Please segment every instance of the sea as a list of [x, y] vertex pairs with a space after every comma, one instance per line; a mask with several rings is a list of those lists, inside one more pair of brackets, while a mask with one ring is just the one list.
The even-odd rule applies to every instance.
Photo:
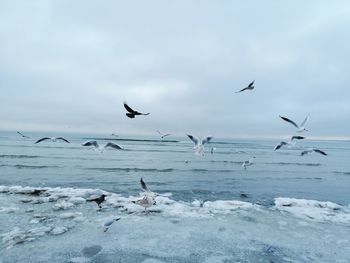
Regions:
[[[281, 140], [226, 139], [214, 138], [205, 147], [204, 156], [195, 154], [193, 144], [185, 134], [181, 137], [168, 136], [162, 139], [158, 136], [103, 135], [28, 133], [29, 138], [23, 138], [15, 132], [0, 132], [0, 263], [29, 262], [139, 262], [147, 263], [174, 262], [192, 263], [201, 262], [260, 262], [264, 263], [293, 262], [350, 262], [350, 142], [305, 140], [276, 151], [272, 150]], [[132, 202], [141, 199], [144, 193], [140, 183], [141, 177], [155, 196], [155, 204], [147, 209]], [[101, 146], [111, 141], [121, 146], [123, 150], [106, 149], [103, 153], [81, 145], [87, 140], [96, 140]], [[44, 136], [63, 136], [71, 143], [45, 141], [34, 145], [36, 140]], [[301, 152], [309, 148], [317, 148], [327, 152], [327, 157], [316, 153], [301, 156]], [[100, 209], [92, 200], [103, 194], [107, 196]], [[243, 168], [241, 163], [253, 157], [253, 165]]]

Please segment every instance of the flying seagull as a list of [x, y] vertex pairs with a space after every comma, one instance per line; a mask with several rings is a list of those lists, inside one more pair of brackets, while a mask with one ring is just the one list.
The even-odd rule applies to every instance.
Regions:
[[166, 134], [163, 133], [158, 130], [157, 131], [157, 132], [161, 137], [162, 140], [163, 138], [171, 135], [170, 133], [166, 133]]
[[135, 201], [132, 201], [132, 203], [137, 204], [144, 207], [146, 213], [147, 208], [148, 208], [153, 205], [156, 205], [155, 196], [156, 198], [157, 194], [149, 190], [146, 184], [143, 180], [143, 178], [141, 178], [140, 181], [141, 186], [144, 191], [143, 196], [139, 199]]
[[30, 139], [31, 138], [27, 136], [18, 131], [17, 130], [17, 134], [21, 135], [23, 137], [21, 138], [26, 138]]
[[107, 199], [105, 199], [106, 195], [104, 194], [103, 193], [100, 197], [92, 199], [89, 199], [86, 201], [91, 202], [96, 202], [96, 204], [97, 204], [99, 208], [101, 208], [101, 204]]
[[115, 217], [117, 218], [113, 218], [107, 221], [103, 224], [104, 230], [104, 232], [107, 232], [110, 226], [115, 222], [120, 220], [121, 218], [119, 217]]
[[112, 132], [111, 136], [118, 137], [118, 135], [113, 133]]
[[305, 150], [301, 152], [301, 156], [303, 156], [310, 153], [315, 152], [320, 154], [323, 155], [327, 156], [328, 154], [325, 152], [321, 150], [317, 149], [313, 148], [315, 149], [311, 149]]
[[39, 143], [46, 140], [51, 140], [52, 142], [56, 142], [58, 140], [65, 141], [63, 142], [70, 143], [68, 140], [62, 137], [56, 137], [58, 138], [54, 137], [49, 138], [51, 137], [44, 137], [40, 139], [35, 142], [35, 144]]
[[195, 151], [195, 154], [200, 155], [204, 155], [204, 144], [208, 143], [213, 137], [211, 136], [205, 137], [204, 139], [193, 136], [194, 135], [187, 134], [187, 135], [195, 145], [194, 147]]
[[255, 80], [253, 81], [246, 87], [234, 93], [239, 93], [244, 91], [247, 90], [253, 90], [255, 88], [254, 84]]
[[128, 112], [126, 114], [127, 117], [131, 118], [135, 118], [136, 115], [148, 115], [151, 113], [141, 113], [137, 111], [134, 110], [128, 106], [126, 102], [124, 102], [124, 106], [125, 108]]
[[105, 149], [109, 148], [117, 150], [122, 150], [123, 148], [116, 144], [111, 142], [109, 142], [103, 146], [100, 146], [97, 141], [93, 140], [92, 141], [88, 141], [82, 144], [82, 146], [88, 146], [92, 147], [92, 149], [98, 150], [102, 153]]
[[242, 167], [246, 170], [247, 168], [245, 167], [253, 165], [253, 160], [257, 157], [253, 157], [249, 160], [245, 161], [242, 163]]
[[293, 121], [285, 117], [281, 116], [278, 116], [285, 121], [290, 123], [298, 129], [297, 132], [301, 132], [308, 131], [305, 127], [305, 125], [308, 119], [309, 119], [309, 114], [300, 125], [298, 125]]
[[301, 140], [306, 138], [307, 137], [299, 136], [292, 136], [288, 142], [284, 141], [282, 141], [277, 145], [275, 146], [274, 151], [275, 151], [281, 148], [286, 145], [292, 145], [294, 140]]

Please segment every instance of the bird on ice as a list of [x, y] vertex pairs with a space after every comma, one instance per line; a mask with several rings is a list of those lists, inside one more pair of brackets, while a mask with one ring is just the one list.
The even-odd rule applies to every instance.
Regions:
[[253, 90], [255, 88], [254, 84], [255, 80], [253, 81], [246, 87], [234, 93], [239, 93], [244, 91], [247, 90]]
[[62, 137], [44, 137], [40, 139], [35, 142], [35, 144], [39, 143], [43, 141], [49, 140], [53, 142], [55, 142], [59, 140], [63, 141], [67, 143], [71, 143], [68, 140]]
[[295, 127], [297, 128], [297, 132], [301, 132], [308, 131], [305, 127], [305, 125], [308, 119], [309, 119], [309, 115], [306, 116], [306, 117], [300, 125], [298, 125], [293, 121], [285, 117], [281, 116], [278, 116], [285, 121], [290, 123], [291, 124]]
[[121, 218], [119, 217], [115, 217], [117, 218], [113, 218], [107, 221], [103, 224], [104, 230], [104, 232], [107, 232], [111, 225], [115, 222], [120, 220]]
[[325, 156], [329, 155], [327, 153], [321, 150], [315, 148], [311, 149], [305, 150], [301, 152], [301, 156], [303, 156], [313, 152], [319, 153], [320, 154]]
[[123, 103], [125, 108], [128, 112], [126, 114], [127, 117], [131, 118], [135, 118], [136, 115], [148, 115], [151, 113], [142, 113], [134, 110], [130, 107], [128, 106], [126, 102]]
[[111, 142], [109, 142], [103, 146], [100, 146], [97, 141], [93, 140], [92, 141], [88, 141], [82, 144], [82, 146], [86, 147], [90, 146], [91, 148], [89, 149], [94, 149], [100, 151], [102, 153], [105, 149], [109, 148], [117, 150], [122, 150], [123, 148], [116, 144]]
[[152, 206], [152, 205], [156, 205], [155, 196], [156, 198], [157, 194], [149, 190], [145, 182], [144, 182], [142, 177], [141, 176], [140, 183], [142, 188], [144, 192], [141, 198], [135, 201], [132, 201], [132, 203], [137, 204], [145, 208], [145, 212], [148, 210], [146, 209]]
[[91, 202], [96, 202], [96, 203], [100, 209], [101, 207], [102, 209], [101, 205], [106, 199], [105, 200], [106, 195], [104, 194], [100, 195], [102, 196], [93, 199], [89, 199], [86, 201]]
[[194, 147], [195, 151], [195, 154], [200, 155], [204, 155], [204, 144], [208, 143], [208, 142], [214, 137], [210, 136], [203, 138], [205, 139], [199, 138], [198, 137], [188, 134], [187, 135], [195, 145]]
[[247, 168], [245, 167], [253, 165], [253, 161], [256, 157], [255, 156], [253, 157], [249, 160], [245, 161], [242, 163], [242, 167], [246, 170]]
[[292, 136], [288, 142], [284, 141], [282, 141], [277, 145], [274, 147], [274, 151], [275, 151], [281, 148], [286, 145], [292, 145], [295, 143], [292, 141], [297, 140], [301, 140], [306, 138], [307, 137], [299, 136]]

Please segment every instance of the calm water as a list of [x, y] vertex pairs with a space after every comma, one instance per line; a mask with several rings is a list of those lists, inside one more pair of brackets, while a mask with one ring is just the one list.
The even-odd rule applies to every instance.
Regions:
[[[34, 139], [23, 139], [15, 134], [2, 132], [0, 136], [0, 184], [3, 188], [0, 198], [0, 234], [3, 242], [0, 248], [0, 262], [210, 262], [331, 262], [346, 262], [350, 257], [350, 214], [349, 210], [350, 198], [350, 142], [338, 141], [304, 141], [291, 148], [287, 148], [274, 152], [273, 148], [280, 140], [239, 140], [215, 139], [207, 145], [204, 157], [195, 155], [191, 141], [187, 138], [168, 137], [162, 141], [157, 137], [118, 137], [82, 135], [64, 135], [72, 144], [47, 142], [34, 144], [35, 140], [45, 134], [27, 134]], [[140, 209], [129, 204], [131, 199], [138, 197], [140, 190], [140, 176], [144, 179], [151, 190], [162, 195], [157, 212], [146, 214]], [[9, 190], [8, 186], [20, 186], [43, 187], [71, 193], [54, 201], [32, 202], [40, 197], [25, 194], [19, 190]], [[105, 191], [111, 196], [110, 201], [102, 211], [97, 211], [92, 203], [77, 202], [70, 198], [87, 197], [87, 193], [81, 194], [81, 188], [93, 191]], [[80, 146], [83, 142], [91, 139], [97, 140], [102, 144], [111, 140], [123, 147], [123, 151], [106, 150], [103, 154]], [[102, 221], [118, 214], [122, 219], [114, 224], [106, 234], [101, 229]], [[318, 147], [330, 155], [324, 156], [313, 153], [302, 157], [299, 152], [308, 147]], [[243, 170], [241, 164], [252, 157], [256, 157], [254, 165]], [[64, 233], [55, 235], [50, 232], [57, 225], [67, 228]], [[37, 213], [49, 215], [52, 220], [34, 221]], [[339, 208], [326, 207], [321, 201], [328, 201], [337, 204]], [[62, 213], [81, 213], [68, 219], [61, 217]], [[286, 205], [278, 206], [275, 199], [280, 197]], [[239, 205], [220, 201], [242, 202], [243, 208]], [[295, 204], [288, 203], [287, 198], [295, 198]], [[210, 154], [210, 147], [216, 147], [214, 154]], [[64, 201], [69, 205], [56, 206]], [[318, 203], [304, 203], [315, 199]], [[16, 242], [22, 236], [30, 236]], [[114, 203], [123, 203], [119, 207]], [[248, 196], [241, 196], [242, 191]], [[54, 246], [59, 241], [60, 247]]]

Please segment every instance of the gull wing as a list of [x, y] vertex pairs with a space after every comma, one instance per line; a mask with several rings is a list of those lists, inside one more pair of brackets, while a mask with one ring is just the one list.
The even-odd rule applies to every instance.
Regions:
[[98, 145], [97, 141], [93, 140], [94, 141], [88, 141], [82, 144], [82, 146], [95, 146], [93, 147], [98, 148], [99, 145]]
[[278, 116], [281, 118], [285, 121], [290, 123], [294, 126], [299, 129], [299, 127], [296, 123], [289, 119], [285, 117], [281, 116]]
[[214, 136], [209, 136], [207, 137], [202, 140], [202, 143], [203, 145], [209, 142], [213, 137]]
[[309, 115], [307, 115], [303, 122], [300, 124], [300, 127], [303, 127], [309, 118]]
[[247, 87], [245, 88], [244, 88], [240, 90], [235, 92], [235, 93], [239, 93], [244, 91], [250, 88]]
[[310, 150], [305, 150], [301, 152], [301, 156], [303, 156], [307, 154], [308, 154], [314, 150], [312, 150], [308, 149]]
[[141, 177], [140, 181], [142, 189], [148, 192], [150, 192], [150, 191], [147, 186], [145, 182], [144, 182], [142, 177]]
[[169, 133], [167, 134], [165, 134], [160, 137], [162, 138], [172, 135]]
[[133, 109], [128, 106], [126, 102], [124, 102], [124, 106], [125, 108], [129, 113], [136, 114], [137, 112], [133, 110]]
[[48, 137], [44, 137], [38, 140], [33, 144], [35, 144], [39, 143], [45, 140], [50, 140], [52, 139]]
[[251, 88], [252, 87], [253, 87], [255, 80], [254, 80], [247, 86]]
[[62, 137], [59, 137], [55, 139], [57, 140], [61, 140], [67, 143], [70, 143], [68, 140]]
[[306, 138], [307, 137], [299, 136], [292, 136], [291, 138], [291, 142], [292, 141], [296, 139], [297, 140], [301, 140]]
[[317, 149], [313, 149], [313, 151], [323, 155], [327, 156], [327, 152], [326, 154], [324, 151]]
[[114, 143], [110, 142], [108, 142], [104, 147], [104, 148], [108, 148], [108, 147], [119, 150], [123, 150], [121, 149], [123, 148], [118, 145]]
[[283, 146], [289, 144], [286, 142], [282, 141], [277, 145], [275, 146], [274, 151], [278, 150], [279, 149]]
[[196, 137], [189, 134], [186, 134], [196, 146], [197, 145], [199, 144], [199, 139]]

